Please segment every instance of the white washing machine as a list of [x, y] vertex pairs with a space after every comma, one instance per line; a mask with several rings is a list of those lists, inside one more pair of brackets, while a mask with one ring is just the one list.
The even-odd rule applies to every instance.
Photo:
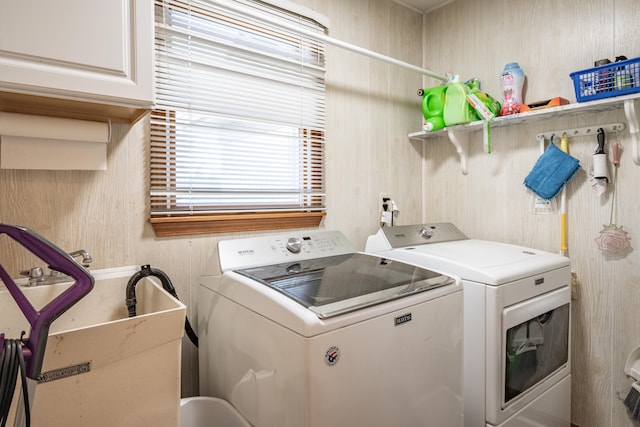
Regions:
[[294, 235], [290, 234], [221, 241], [202, 275], [197, 308], [201, 394], [226, 399], [255, 427], [324, 427], [329, 426], [374, 427], [462, 426], [462, 320], [463, 296], [461, 280], [454, 277], [404, 263], [357, 252], [343, 234], [332, 230]]
[[570, 326], [571, 276], [569, 259], [559, 255], [524, 247], [496, 242], [470, 239], [451, 223], [437, 223], [403, 226], [386, 227], [368, 238], [365, 251], [460, 277], [464, 286], [464, 427], [525, 427], [530, 426], [569, 427], [571, 401]]

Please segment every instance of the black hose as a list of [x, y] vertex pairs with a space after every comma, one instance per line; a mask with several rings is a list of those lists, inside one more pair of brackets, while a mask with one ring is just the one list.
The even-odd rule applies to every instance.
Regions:
[[[174, 287], [169, 277], [162, 271], [158, 269], [152, 268], [148, 265], [142, 265], [140, 271], [135, 273], [129, 280], [126, 289], [126, 303], [128, 310], [128, 316], [132, 317], [136, 316], [136, 302], [135, 287], [140, 280], [145, 277], [152, 276], [157, 277], [161, 282], [164, 289], [172, 295], [175, 299], [179, 300]], [[188, 318], [185, 318], [185, 332], [195, 347], [198, 347], [198, 338], [189, 321]]]
[[26, 427], [30, 427], [30, 409], [25, 366], [22, 345], [24, 344], [19, 340], [9, 339], [5, 339], [3, 348], [0, 354], [0, 426], [5, 427], [8, 420], [8, 417], [15, 390], [18, 374], [20, 371], [22, 387], [25, 418], [25, 423]]

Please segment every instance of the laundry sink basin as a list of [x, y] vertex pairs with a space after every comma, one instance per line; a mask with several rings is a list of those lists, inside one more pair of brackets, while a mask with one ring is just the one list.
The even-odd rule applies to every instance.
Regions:
[[[41, 371], [33, 396], [32, 409], [32, 427], [68, 426], [75, 427], [151, 426], [174, 427], [179, 423], [181, 341], [185, 321], [186, 307], [166, 292], [154, 277], [144, 277], [136, 286], [137, 316], [129, 318], [125, 300], [125, 291], [129, 278], [137, 271], [133, 266], [91, 272], [96, 281], [93, 290], [51, 324]], [[19, 338], [22, 331], [29, 331], [29, 324], [7, 290], [1, 289], [0, 294], [0, 332], [4, 332], [6, 338]], [[71, 283], [20, 288], [33, 306], [38, 310], [69, 287]]]

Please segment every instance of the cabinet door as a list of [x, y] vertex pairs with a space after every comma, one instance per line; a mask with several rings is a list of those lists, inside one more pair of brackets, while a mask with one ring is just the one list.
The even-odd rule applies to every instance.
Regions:
[[153, 104], [153, 1], [146, 0], [0, 0], [0, 90], [19, 93], [118, 105], [147, 108]]

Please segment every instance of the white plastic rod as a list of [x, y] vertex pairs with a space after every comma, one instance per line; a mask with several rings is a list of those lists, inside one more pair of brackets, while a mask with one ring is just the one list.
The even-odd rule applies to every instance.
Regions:
[[285, 22], [268, 19], [261, 15], [254, 12], [248, 8], [244, 7], [238, 7], [237, 3], [221, 0], [214, 0], [214, 2], [220, 6], [239, 13], [286, 28], [304, 35], [344, 49], [348, 50], [373, 58], [393, 64], [444, 82], [450, 80], [445, 76], [441, 75], [427, 69], [422, 68], [378, 53], [325, 35], [325, 34], [312, 31]]

